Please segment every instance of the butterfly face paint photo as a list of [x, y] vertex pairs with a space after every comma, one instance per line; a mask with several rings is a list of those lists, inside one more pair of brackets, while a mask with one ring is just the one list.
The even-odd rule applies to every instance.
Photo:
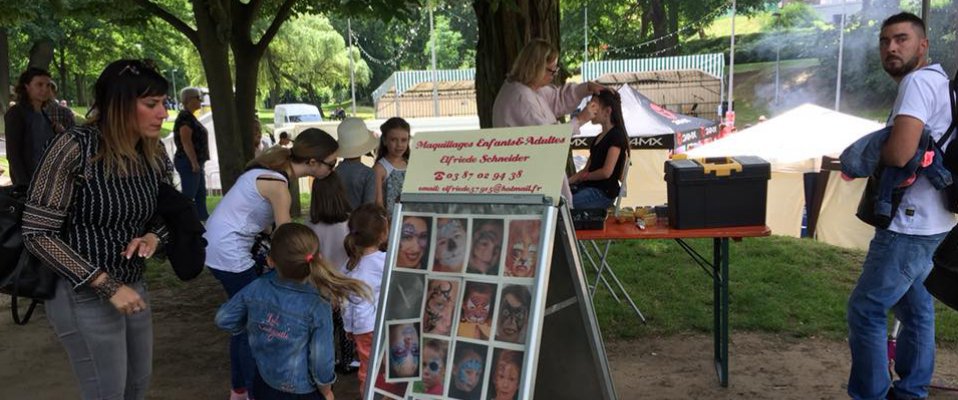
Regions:
[[400, 234], [400, 240], [399, 251], [397, 255], [396, 266], [402, 268], [425, 269], [429, 247], [431, 220], [429, 217], [412, 216], [405, 216], [402, 220], [402, 224]]
[[533, 277], [539, 254], [540, 230], [540, 220], [515, 220], [509, 222], [509, 238], [507, 248], [507, 252], [506, 265], [504, 275], [508, 277]]
[[389, 337], [388, 362], [389, 364], [388, 374], [388, 379], [407, 378], [419, 377], [420, 352], [420, 344], [419, 323], [400, 323], [389, 326]]
[[531, 299], [531, 293], [527, 287], [519, 285], [511, 285], [504, 288], [501, 295], [502, 300], [498, 314], [496, 330], [496, 340], [522, 344], [525, 342]]
[[462, 272], [465, 264], [467, 243], [466, 219], [438, 218], [436, 232], [436, 246], [433, 270], [437, 272], [451, 272], [458, 273]]
[[459, 293], [460, 282], [456, 280], [430, 279], [428, 281], [425, 304], [422, 316], [424, 333], [443, 335], [450, 335]]

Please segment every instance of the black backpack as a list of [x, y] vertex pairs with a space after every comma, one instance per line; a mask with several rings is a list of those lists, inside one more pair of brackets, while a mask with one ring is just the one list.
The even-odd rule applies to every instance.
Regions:
[[[954, 78], [949, 82], [949, 98], [951, 106], [952, 122], [945, 134], [936, 143], [943, 156], [943, 164], [953, 175], [954, 181], [958, 181], [958, 138], [945, 145], [949, 138], [956, 134], [958, 130], [958, 70]], [[946, 195], [946, 208], [953, 213], [958, 213], [958, 182], [957, 182], [943, 189]]]
[[[0, 186], [0, 293], [11, 294], [11, 309], [14, 321], [17, 325], [25, 325], [31, 317], [36, 306], [44, 300], [51, 300], [55, 294], [57, 275], [52, 269], [43, 265], [33, 254], [26, 250], [21, 234], [21, 220], [26, 198], [27, 186]], [[18, 301], [20, 297], [32, 300], [25, 314], [21, 317]]]
[[[28, 323], [37, 305], [54, 297], [59, 276], [51, 267], [45, 265], [35, 256], [25, 248], [22, 237], [22, 217], [29, 188], [25, 185], [0, 187], [0, 293], [11, 295], [11, 312], [15, 323], [20, 326]], [[84, 149], [80, 155], [81, 172], [75, 182], [75, 187], [85, 184], [84, 173], [88, 156]], [[30, 303], [25, 314], [20, 315], [19, 298], [31, 299]], [[66, 231], [69, 223], [65, 223], [61, 231]]]

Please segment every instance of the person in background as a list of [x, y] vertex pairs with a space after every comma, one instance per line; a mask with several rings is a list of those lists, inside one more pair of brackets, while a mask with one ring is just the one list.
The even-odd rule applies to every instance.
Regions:
[[55, 81], [51, 80], [50, 84], [51, 94], [50, 99], [44, 103], [43, 108], [53, 125], [55, 133], [62, 133], [70, 129], [76, 125], [76, 120], [72, 110], [66, 106], [65, 100], [58, 100], [58, 87]]
[[[548, 41], [541, 39], [533, 39], [525, 45], [513, 63], [512, 68], [498, 93], [493, 106], [493, 127], [519, 127], [558, 124], [558, 118], [570, 114], [585, 97], [593, 93], [597, 93], [605, 87], [593, 82], [587, 82], [579, 84], [567, 83], [558, 88], [553, 83], [560, 69], [558, 62], [559, 58], [558, 50]], [[562, 195], [567, 202], [572, 202], [572, 196], [567, 180], [563, 179]], [[577, 127], [575, 126], [570, 129], [570, 136]]]
[[152, 375], [153, 329], [149, 296], [144, 281], [145, 259], [150, 258], [168, 233], [156, 211], [161, 182], [169, 183], [171, 166], [159, 139], [162, 124], [169, 114], [163, 105], [168, 86], [167, 81], [152, 67], [139, 60], [119, 60], [108, 64], [94, 84], [94, 101], [88, 122], [56, 137], [40, 161], [26, 200], [22, 228], [25, 247], [59, 275], [55, 297], [45, 303], [45, 310], [54, 332], [67, 352], [83, 399], [145, 399]]
[[[42, 69], [30, 67], [20, 75], [15, 88], [16, 102], [5, 114], [4, 118], [7, 156], [9, 163], [10, 176], [14, 185], [28, 185], [49, 142], [58, 134], [69, 128], [64, 123], [53, 120], [46, 111], [51, 98], [51, 85], [50, 74]], [[72, 129], [73, 123], [67, 123]], [[72, 112], [68, 115], [72, 119]]]
[[617, 91], [604, 90], [593, 96], [586, 108], [579, 117], [587, 116], [591, 118], [591, 122], [601, 126], [601, 132], [590, 142], [589, 157], [584, 168], [568, 179], [573, 188], [573, 203], [575, 208], [590, 209], [605, 209], [612, 205], [619, 195], [620, 187], [619, 180], [629, 159], [629, 149], [628, 136], [625, 130], [621, 107], [621, 100]]
[[350, 297], [369, 298], [369, 289], [362, 282], [345, 277], [327, 262], [319, 251], [319, 242], [310, 229], [298, 223], [289, 223], [278, 227], [267, 262], [276, 270], [251, 283], [220, 308], [216, 315], [216, 325], [232, 333], [248, 335], [252, 354], [258, 368], [252, 389], [252, 398], [259, 400], [299, 399], [320, 400], [334, 400], [331, 384], [336, 380], [333, 364], [331, 305], [344, 303]]
[[[251, 250], [259, 234], [291, 221], [290, 206], [292, 201], [288, 181], [304, 176], [322, 179], [331, 173], [336, 163], [337, 142], [327, 133], [319, 129], [311, 128], [303, 131], [294, 146], [290, 149], [275, 146], [266, 150], [247, 164], [247, 171], [240, 175], [215, 209], [207, 222], [205, 237], [207, 241], [206, 264], [215, 278], [221, 282], [228, 297], [232, 298], [244, 287], [257, 278], [257, 268]], [[232, 336], [230, 343], [232, 400], [246, 399], [248, 389], [252, 387], [255, 369], [246, 334]]]
[[375, 173], [376, 185], [376, 204], [385, 208], [388, 214], [392, 215], [392, 210], [401, 193], [405, 175], [405, 171], [409, 158], [410, 124], [400, 117], [392, 117], [384, 122], [381, 126], [380, 143], [377, 151], [376, 162], [373, 168]]
[[206, 202], [207, 192], [204, 165], [210, 159], [208, 130], [196, 118], [195, 112], [201, 108], [202, 94], [198, 88], [188, 87], [181, 90], [179, 95], [183, 109], [176, 118], [173, 129], [173, 137], [176, 150], [174, 154], [174, 165], [181, 181], [181, 190], [184, 195], [193, 200], [198, 216], [202, 222], [209, 218]]
[[361, 205], [376, 202], [376, 177], [373, 169], [362, 163], [361, 157], [372, 152], [378, 144], [377, 139], [361, 119], [349, 117], [339, 124], [337, 131], [337, 135], [340, 146], [339, 155], [345, 159], [337, 166], [336, 173], [341, 176], [351, 208], [355, 209]]
[[344, 243], [349, 258], [345, 265], [346, 275], [363, 282], [371, 288], [372, 296], [368, 298], [352, 296], [344, 303], [343, 316], [345, 332], [355, 341], [360, 363], [358, 374], [360, 395], [364, 392], [366, 378], [369, 368], [370, 356], [381, 284], [386, 261], [386, 253], [379, 249], [386, 242], [388, 235], [388, 219], [383, 208], [372, 203], [358, 207], [351, 215], [348, 223], [350, 232], [347, 236]]
[[288, 132], [281, 132], [279, 136], [279, 141], [278, 145], [285, 148], [289, 148], [293, 146], [292, 145], [293, 141], [292, 141]]
[[[935, 318], [934, 301], [923, 283], [933, 267], [932, 257], [937, 247], [956, 223], [956, 216], [945, 207], [945, 194], [936, 190], [925, 174], [919, 174], [913, 184], [907, 187], [888, 227], [877, 227], [865, 258], [861, 274], [849, 298], [847, 307], [848, 339], [851, 355], [851, 367], [847, 389], [848, 395], [855, 399], [920, 399], [928, 397], [935, 364]], [[948, 76], [939, 64], [928, 64], [928, 41], [923, 20], [914, 14], [900, 13], [890, 17], [882, 23], [878, 43], [882, 67], [898, 85], [898, 93], [887, 123], [892, 129], [878, 156], [885, 166], [902, 167], [925, 152], [918, 145], [924, 131], [928, 131], [933, 140], [939, 140], [952, 123], [949, 83]], [[898, 336], [894, 367], [899, 380], [892, 382], [889, 372], [887, 333], [889, 309], [902, 323], [903, 328]]]

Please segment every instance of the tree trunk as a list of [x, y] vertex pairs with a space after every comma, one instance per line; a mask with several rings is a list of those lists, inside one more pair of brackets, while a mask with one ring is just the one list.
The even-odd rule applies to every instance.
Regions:
[[58, 87], [57, 100], [68, 98], [69, 89], [68, 91], [69, 86], [67, 85], [68, 79], [68, 73], [65, 60], [66, 45], [61, 44], [59, 48], [59, 60], [57, 63], [58, 75]]
[[[193, 6], [196, 22], [196, 30], [198, 41], [198, 48], [209, 88], [210, 101], [214, 106], [212, 111], [215, 141], [217, 147], [222, 189], [225, 194], [244, 170], [246, 160], [250, 159], [252, 152], [251, 146], [242, 147], [244, 142], [237, 130], [238, 123], [233, 84], [229, 58], [229, 35], [221, 35], [210, 9], [204, 2], [194, 1]], [[251, 141], [250, 137], [245, 141]]]
[[[90, 105], [86, 98], [85, 81], [81, 73], [75, 73], [74, 76], [76, 95], [76, 97], [74, 105], [86, 105], [88, 108]], [[77, 71], [82, 71], [82, 68], [78, 68]]]
[[37, 67], [49, 71], [52, 62], [54, 57], [54, 43], [49, 39], [41, 39], [34, 42], [29, 52], [29, 67]]
[[[669, 33], [669, 17], [663, 0], [651, 0], [649, 5], [650, 7], [650, 14], [649, 16], [652, 23], [652, 38], [661, 38]], [[667, 47], [668, 47], [668, 40], [661, 40], [656, 43], [653, 51], [658, 51]]]
[[276, 64], [275, 60], [268, 48], [264, 55], [267, 63], [267, 73], [269, 84], [269, 106], [274, 107], [279, 103], [279, 99], [281, 84], [281, 76], [279, 72], [279, 68]]
[[552, 43], [556, 48], [560, 48], [559, 26], [560, 16], [558, 0], [515, 0], [515, 9], [510, 2], [490, 0], [474, 0], [473, 4], [478, 20], [478, 37], [476, 57], [476, 77], [475, 82], [477, 101], [477, 110], [482, 128], [492, 127], [492, 109], [495, 99], [507, 73], [522, 47], [532, 38], [542, 38]]
[[1, 115], [6, 112], [10, 99], [10, 93], [9, 89], [10, 85], [10, 74], [9, 65], [10, 67], [8, 33], [6, 28], [0, 28], [0, 111], [2, 111]]

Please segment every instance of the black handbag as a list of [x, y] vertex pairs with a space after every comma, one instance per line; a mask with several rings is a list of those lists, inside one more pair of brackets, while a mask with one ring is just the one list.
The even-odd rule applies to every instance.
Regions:
[[[30, 319], [37, 304], [54, 297], [58, 275], [50, 268], [43, 265], [41, 261], [25, 248], [21, 233], [21, 219], [25, 203], [27, 187], [23, 186], [0, 187], [0, 292], [11, 295], [11, 309], [14, 321], [17, 325], [25, 325]], [[26, 313], [21, 316], [18, 304], [18, 298], [32, 299]]]

